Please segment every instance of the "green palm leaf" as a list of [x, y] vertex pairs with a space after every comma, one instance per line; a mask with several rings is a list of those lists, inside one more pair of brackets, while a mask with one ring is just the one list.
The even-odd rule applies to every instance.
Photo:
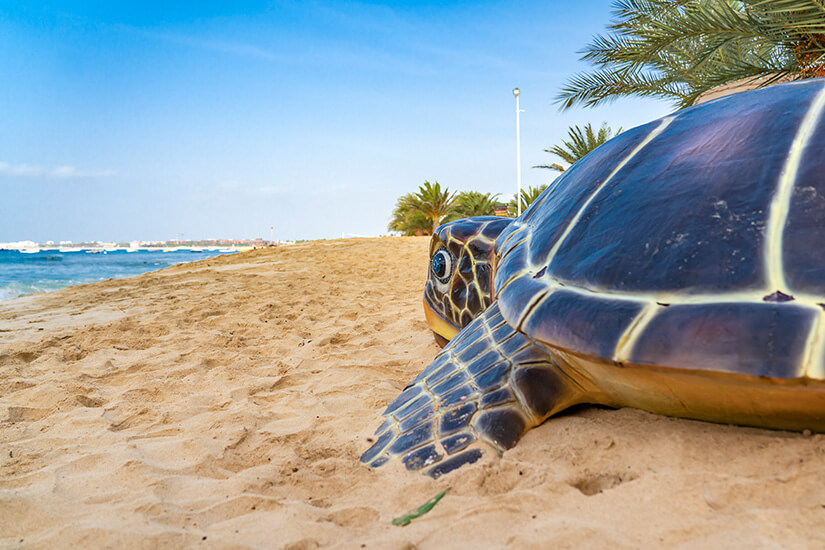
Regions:
[[693, 104], [701, 95], [718, 86], [742, 81], [753, 86], [765, 86], [781, 80], [825, 76], [825, 4], [820, 0], [619, 0], [614, 5], [614, 21], [609, 25], [607, 34], [596, 36], [582, 52], [582, 58], [595, 66], [593, 71], [573, 76], [556, 97], [563, 109], [578, 104], [594, 106], [622, 96], [637, 95], [666, 99], [681, 108]]
[[397, 231], [405, 235], [432, 234], [438, 226], [449, 218], [456, 209], [456, 193], [450, 193], [447, 188], [442, 189], [438, 182], [432, 183], [426, 181], [419, 188], [418, 192], [404, 195], [398, 199], [392, 213], [388, 229], [392, 231]]
[[489, 193], [482, 193], [475, 191], [460, 192], [456, 197], [454, 213], [450, 217], [456, 219], [468, 217], [491, 215], [495, 215], [495, 208], [499, 194], [492, 195]]
[[[553, 154], [569, 164], [574, 163], [622, 131], [621, 127], [614, 133], [605, 121], [597, 132], [589, 122], [582, 128], [576, 125], [568, 128], [568, 139], [543, 151]], [[562, 172], [566, 169], [556, 162], [548, 165], [533, 166], [533, 168], [545, 168]]]
[[[521, 211], [524, 212], [531, 203], [533, 203], [548, 186], [546, 184], [535, 188], [531, 186], [526, 189], [522, 189], [520, 194], [521, 202]], [[508, 211], [508, 215], [515, 217], [518, 215], [518, 205], [515, 197], [507, 204]]]

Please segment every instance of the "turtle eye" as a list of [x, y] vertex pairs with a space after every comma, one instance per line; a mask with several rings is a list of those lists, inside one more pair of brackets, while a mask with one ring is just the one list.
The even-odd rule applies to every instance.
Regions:
[[446, 282], [452, 273], [452, 259], [448, 251], [442, 247], [433, 256], [431, 260], [431, 270], [434, 276], [441, 282]]

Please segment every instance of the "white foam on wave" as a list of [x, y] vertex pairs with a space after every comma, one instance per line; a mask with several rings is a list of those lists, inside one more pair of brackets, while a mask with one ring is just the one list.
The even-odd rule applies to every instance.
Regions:
[[5, 300], [33, 294], [48, 292], [84, 283], [89, 281], [58, 281], [50, 282], [46, 281], [33, 283], [27, 283], [16, 281], [0, 286], [0, 300]]

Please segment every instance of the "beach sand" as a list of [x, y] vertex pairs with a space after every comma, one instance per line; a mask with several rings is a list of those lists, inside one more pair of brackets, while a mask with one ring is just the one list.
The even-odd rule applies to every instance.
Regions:
[[[579, 408], [533, 430], [512, 450], [434, 480], [392, 465], [372, 471], [358, 462], [385, 406], [439, 351], [423, 318], [421, 298], [427, 263], [427, 238], [386, 238], [313, 242], [209, 259], [139, 276], [0, 302], [0, 548], [99, 548], [451, 548], [825, 547], [825, 437], [711, 424], [663, 417], [629, 409]], [[450, 486], [451, 490], [428, 514], [401, 528], [390, 522]]]

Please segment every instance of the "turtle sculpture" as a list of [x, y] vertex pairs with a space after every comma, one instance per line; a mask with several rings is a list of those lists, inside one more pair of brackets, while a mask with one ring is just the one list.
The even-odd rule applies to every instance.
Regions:
[[509, 450], [528, 430], [571, 405], [584, 403], [637, 408], [669, 416], [780, 429], [825, 431], [825, 79], [811, 79], [723, 97], [624, 132], [574, 164], [517, 219], [471, 218], [442, 225], [432, 237], [430, 270], [424, 297], [426, 316], [440, 343], [450, 342], [383, 412], [385, 420], [361, 460], [375, 467], [397, 459], [407, 467], [437, 477], [464, 464], [477, 461], [485, 450]]

